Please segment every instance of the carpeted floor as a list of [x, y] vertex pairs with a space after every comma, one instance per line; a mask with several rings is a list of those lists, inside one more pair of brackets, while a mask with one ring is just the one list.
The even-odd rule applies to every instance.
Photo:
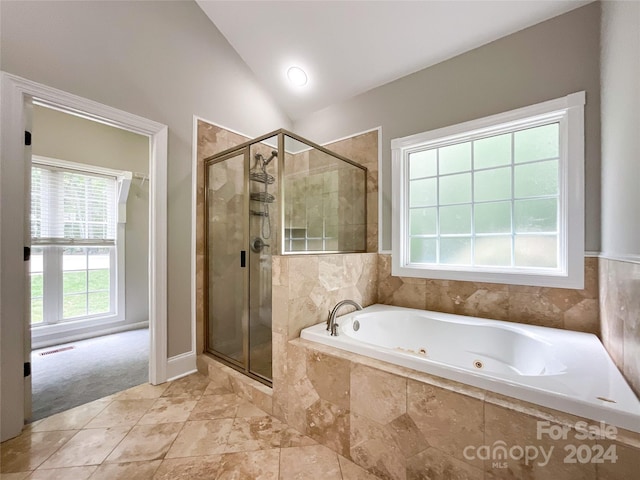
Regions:
[[[139, 329], [36, 350], [31, 353], [32, 375], [33, 421], [49, 416], [149, 381], [148, 380], [149, 335], [148, 329]], [[75, 348], [45, 355], [40, 353], [67, 348]]]

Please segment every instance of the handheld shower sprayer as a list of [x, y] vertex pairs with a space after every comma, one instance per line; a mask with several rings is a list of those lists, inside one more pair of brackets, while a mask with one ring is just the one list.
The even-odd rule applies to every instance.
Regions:
[[271, 155], [267, 160], [264, 160], [264, 164], [265, 166], [269, 164], [273, 159], [277, 157], [277, 152], [276, 150], [272, 150]]
[[[271, 156], [267, 159], [260, 153], [254, 154], [255, 163], [250, 172], [250, 178], [264, 184], [264, 190], [261, 192], [251, 192], [251, 199], [261, 202], [262, 206], [262, 211], [251, 211], [251, 214], [262, 216], [262, 226], [261, 231], [263, 239], [269, 239], [271, 235], [271, 223], [269, 213], [269, 203], [274, 202], [274, 196], [268, 193], [268, 185], [273, 183], [275, 180], [273, 176], [267, 173], [266, 167], [273, 159], [277, 157], [277, 150], [271, 150]], [[262, 245], [269, 246], [263, 242], [261, 238]], [[261, 249], [253, 251], [261, 251]]]
[[[276, 150], [272, 150], [271, 155], [270, 157], [266, 159], [263, 155], [259, 153], [255, 154], [256, 163], [254, 167], [255, 169], [258, 165], [263, 170], [264, 170], [267, 165], [275, 158], [277, 157], [277, 152]], [[260, 165], [257, 164], [260, 162]]]

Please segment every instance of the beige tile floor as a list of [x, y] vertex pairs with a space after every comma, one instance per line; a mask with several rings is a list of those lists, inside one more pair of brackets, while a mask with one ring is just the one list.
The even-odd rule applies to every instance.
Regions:
[[21, 435], [0, 445], [0, 479], [5, 480], [37, 479], [74, 480], [218, 479], [285, 480], [372, 480], [376, 478], [345, 458], [305, 436], [200, 374], [193, 375], [158, 386], [142, 385], [41, 420], [28, 426]]

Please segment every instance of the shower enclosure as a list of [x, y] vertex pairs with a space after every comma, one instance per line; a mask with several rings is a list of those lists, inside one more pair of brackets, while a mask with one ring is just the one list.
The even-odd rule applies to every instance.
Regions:
[[272, 325], [271, 310], [272, 255], [362, 252], [366, 251], [366, 168], [311, 142], [284, 130], [278, 130], [205, 159], [205, 313], [206, 317], [205, 350], [223, 362], [266, 384], [270, 384], [272, 376]]

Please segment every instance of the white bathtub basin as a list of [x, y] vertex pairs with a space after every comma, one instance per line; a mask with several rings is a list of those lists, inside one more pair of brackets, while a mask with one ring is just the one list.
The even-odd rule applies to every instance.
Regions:
[[508, 322], [382, 305], [374, 305], [338, 318], [338, 337], [331, 337], [324, 323], [302, 330], [301, 338], [361, 354], [544, 406], [630, 430], [640, 433], [640, 403], [595, 335]]

